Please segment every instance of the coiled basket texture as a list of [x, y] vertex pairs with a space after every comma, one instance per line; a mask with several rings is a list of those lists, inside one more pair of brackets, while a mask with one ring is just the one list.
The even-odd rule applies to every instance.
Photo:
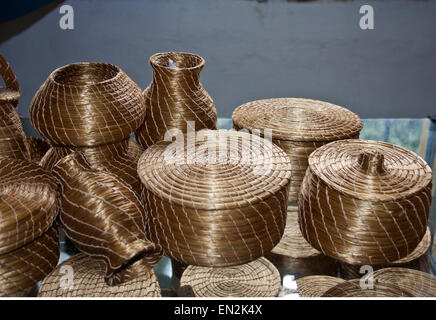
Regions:
[[6, 102], [10, 103], [17, 109], [20, 96], [20, 90], [18, 82], [16, 77], [14, 73], [9, 64], [0, 53], [0, 75], [5, 83], [5, 87], [0, 87], [0, 102]]

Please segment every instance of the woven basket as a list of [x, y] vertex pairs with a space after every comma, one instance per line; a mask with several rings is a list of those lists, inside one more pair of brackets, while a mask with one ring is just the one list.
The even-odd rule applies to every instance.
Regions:
[[105, 279], [109, 285], [117, 285], [135, 278], [151, 268], [154, 264], [158, 262], [162, 254], [161, 247], [149, 241], [148, 218], [137, 194], [122, 180], [115, 175], [108, 172], [96, 170], [91, 167], [87, 158], [83, 153], [75, 152], [61, 159], [54, 168], [53, 172], [62, 185], [62, 198], [60, 218], [65, 232], [79, 250], [92, 256], [103, 260], [107, 266]]
[[0, 76], [2, 77], [6, 87], [0, 87], [0, 101], [5, 101], [10, 103], [16, 108], [18, 107], [18, 103], [20, 96], [20, 91], [18, 82], [15, 75], [10, 66], [2, 55], [0, 53]]
[[[136, 278], [132, 280], [116, 286], [110, 286], [105, 283], [105, 264], [82, 253], [80, 253], [61, 263], [51, 274], [45, 278], [40, 287], [38, 294], [39, 297], [160, 297], [161, 295], [159, 284], [153, 270], [148, 271], [143, 273]], [[66, 275], [69, 270], [72, 270], [72, 282], [66, 281]]]
[[231, 267], [217, 268], [190, 266], [185, 270], [181, 279], [179, 292], [180, 296], [211, 297], [275, 297], [279, 294], [280, 288], [280, 276], [278, 271], [266, 258], [260, 258], [247, 264]]
[[138, 163], [138, 173], [145, 187], [143, 198], [147, 205], [147, 210], [152, 218], [150, 224], [154, 241], [162, 246], [166, 255], [186, 264], [218, 267], [242, 264], [252, 261], [269, 252], [279, 241], [283, 233], [286, 219], [287, 195], [290, 175], [288, 158], [282, 150], [265, 140], [253, 135], [224, 130], [207, 130], [197, 133], [195, 143], [185, 145], [183, 140], [179, 143], [160, 142], [145, 151]]
[[386, 268], [375, 271], [373, 275], [375, 281], [385, 283], [394, 284], [410, 292], [415, 296], [420, 297], [436, 297], [436, 276], [431, 275], [427, 273], [415, 270], [403, 268]]
[[[166, 133], [172, 129], [179, 129], [182, 133], [186, 133], [188, 128], [191, 124], [196, 127], [190, 127], [194, 130], [209, 129], [217, 129], [217, 116], [213, 100], [200, 83], [200, 72], [205, 64], [205, 60], [201, 57], [195, 54], [179, 52], [155, 53], [150, 59], [150, 63], [153, 69], [153, 78], [152, 82], [144, 92], [144, 96], [147, 107], [145, 121], [136, 133], [137, 141], [145, 148], [150, 146], [159, 141], [164, 140]], [[167, 67], [171, 58], [176, 68]]]
[[423, 159], [404, 148], [383, 142], [356, 140], [344, 140], [331, 143], [316, 150], [309, 158], [309, 168], [306, 174], [299, 200], [299, 222], [303, 235], [310, 244], [327, 255], [347, 263], [358, 265], [367, 264], [372, 265], [392, 263], [409, 255], [416, 248], [426, 232], [430, 205], [432, 172]]
[[[411, 254], [399, 260], [394, 262], [390, 265], [378, 265], [372, 266], [373, 270], [378, 270], [383, 268], [394, 267], [400, 267], [418, 270], [424, 272], [431, 273], [431, 264], [430, 259], [429, 250], [431, 243], [431, 235], [430, 228], [427, 228], [427, 231], [424, 236], [422, 240]], [[353, 279], [362, 277], [363, 274], [360, 273], [361, 266], [344, 263], [340, 263], [341, 276], [345, 279]]]
[[104, 144], [118, 142], [128, 138], [139, 126], [143, 122], [145, 113], [145, 103], [139, 87], [117, 66], [104, 63], [89, 62], [71, 64], [55, 70], [48, 78], [36, 93], [31, 103], [30, 110], [31, 123], [40, 134], [55, 144], [71, 146], [96, 146]]
[[356, 279], [357, 280], [352, 280], [341, 283], [333, 287], [326, 292], [322, 297], [414, 297], [413, 293], [402, 287], [398, 286], [394, 284], [382, 283], [374, 283], [372, 289], [362, 289], [360, 285], [360, 280]]
[[358, 116], [347, 109], [322, 101], [297, 98], [277, 98], [249, 102], [238, 107], [232, 114], [233, 125], [236, 130], [245, 129], [252, 133], [256, 133], [265, 136], [268, 130], [272, 130], [272, 141], [284, 150], [288, 155], [291, 161], [291, 182], [288, 202], [296, 202], [308, 163], [308, 157], [315, 149], [329, 142], [342, 139], [357, 138], [362, 127], [362, 123]]
[[24, 160], [1, 158], [0, 164], [0, 254], [4, 254], [27, 244], [39, 237], [48, 230], [55, 220], [59, 208], [58, 199], [58, 189], [55, 180], [52, 175], [35, 163]]
[[296, 280], [297, 288], [296, 290], [300, 297], [321, 297], [330, 289], [337, 285], [341, 284], [345, 282], [345, 280], [336, 277], [328, 276], [319, 276], [313, 275], [315, 276], [307, 276]]
[[0, 296], [27, 296], [34, 286], [55, 268], [58, 262], [60, 253], [58, 231], [57, 226], [53, 226], [41, 236], [37, 238], [33, 241], [19, 248], [4, 254], [0, 255]]
[[30, 156], [30, 160], [34, 162], [39, 163], [44, 156], [49, 150], [51, 146], [50, 145], [46, 140], [36, 137], [31, 136], [27, 136], [26, 139], [28, 145]]
[[286, 225], [284, 233], [278, 245], [269, 253], [265, 255], [279, 270], [282, 276], [292, 274], [296, 278], [303, 277], [309, 275], [327, 275], [336, 276], [338, 269], [338, 261], [324, 255], [320, 252], [312, 247], [303, 237], [299, 228], [298, 221], [298, 207], [294, 205], [288, 205]]

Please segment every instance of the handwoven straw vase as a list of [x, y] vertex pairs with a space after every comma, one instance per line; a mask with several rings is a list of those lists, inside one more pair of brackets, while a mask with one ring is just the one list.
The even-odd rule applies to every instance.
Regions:
[[295, 205], [288, 205], [287, 218], [284, 234], [279, 243], [271, 252], [265, 255], [278, 269], [282, 276], [289, 275], [293, 275], [296, 279], [302, 277], [310, 275], [327, 275], [336, 276], [338, 269], [338, 261], [326, 256], [311, 246], [303, 237], [299, 228], [298, 221], [298, 207]]
[[4, 254], [21, 247], [31, 242], [45, 233], [55, 220], [59, 208], [58, 193], [58, 189], [54, 177], [48, 172], [36, 164], [25, 160], [1, 158], [0, 164], [0, 254]]
[[295, 281], [297, 285], [296, 291], [300, 297], [322, 297], [328, 290], [337, 285], [341, 284], [345, 282], [345, 280], [336, 277], [328, 276], [320, 276], [315, 275], [303, 277]]
[[3, 56], [0, 53], [0, 75], [5, 83], [5, 87], [0, 87], [0, 101], [10, 102], [16, 109], [18, 107], [18, 103], [20, 96], [20, 91], [18, 82], [15, 75], [10, 66]]
[[271, 138], [273, 142], [285, 151], [291, 160], [291, 182], [288, 201], [293, 203], [297, 200], [303, 178], [308, 165], [308, 157], [315, 149], [331, 141], [354, 138], [358, 138], [363, 125], [358, 116], [349, 110], [327, 102], [300, 98], [277, 98], [253, 101], [242, 105], [235, 109], [232, 116], [233, 126], [236, 130], [245, 130], [255, 134]]
[[431, 187], [432, 171], [422, 158], [404, 148], [383, 142], [356, 140], [345, 140], [330, 143], [316, 150], [309, 156], [309, 168], [306, 174], [299, 199], [299, 221], [302, 234], [311, 245], [329, 256], [350, 264], [361, 265], [390, 264], [411, 254], [421, 241], [427, 229], [429, 210], [431, 199]]
[[275, 297], [279, 294], [281, 279], [278, 271], [266, 258], [260, 258], [247, 264], [230, 267], [218, 268], [190, 266], [185, 270], [181, 279], [179, 293], [180, 296], [210, 297]]
[[12, 103], [0, 100], [0, 157], [28, 160], [30, 159], [29, 147], [26, 138], [19, 116], [15, 107]]
[[76, 152], [65, 157], [57, 163], [53, 170], [54, 173], [62, 185], [62, 204], [60, 218], [65, 232], [79, 250], [92, 256], [103, 260], [107, 266], [105, 278], [109, 285], [116, 285], [131, 280], [149, 270], [160, 259], [162, 252], [161, 247], [149, 241], [148, 218], [137, 194], [121, 179], [115, 175], [105, 171], [96, 170], [91, 167], [86, 156], [82, 153]]
[[[200, 73], [205, 64], [205, 60], [196, 54], [179, 52], [166, 52], [164, 53], [157, 53], [150, 57], [150, 63], [153, 69], [153, 79], [150, 85], [144, 92], [144, 96], [147, 107], [145, 121], [136, 133], [137, 141], [145, 148], [150, 146], [159, 141], [164, 140], [166, 133], [172, 129], [179, 129], [182, 133], [186, 133], [191, 121], [193, 126], [191, 130], [212, 129], [217, 129], [217, 116], [215, 107], [212, 99], [200, 82]], [[168, 67], [170, 58], [176, 67]]]
[[[105, 264], [100, 261], [82, 253], [80, 253], [65, 261], [54, 270], [45, 278], [40, 287], [38, 294], [39, 297], [160, 297], [161, 293], [158, 281], [152, 269], [144, 272], [134, 279], [119, 285], [114, 286], [110, 286], [105, 283]], [[66, 276], [71, 269], [72, 273], [71, 283], [66, 280]]]
[[36, 137], [31, 136], [27, 136], [26, 139], [29, 150], [30, 156], [30, 160], [34, 162], [39, 163], [46, 153], [47, 153], [51, 146], [50, 145], [46, 140]]
[[[430, 228], [427, 228], [427, 231], [421, 241], [412, 253], [405, 257], [392, 263], [391, 265], [376, 265], [372, 266], [372, 270], [378, 270], [383, 268], [392, 267], [401, 267], [420, 271], [430, 273], [431, 271], [431, 264], [430, 259], [429, 250], [431, 243], [431, 235]], [[340, 268], [341, 272], [341, 276], [345, 279], [350, 279], [359, 278], [364, 275], [360, 272], [361, 265], [353, 265], [345, 263], [341, 263]]]
[[75, 63], [54, 70], [34, 96], [30, 108], [30, 115], [31, 123], [39, 133], [53, 143], [68, 146], [95, 146], [122, 141], [130, 136], [139, 126], [143, 122], [145, 114], [145, 103], [140, 88], [117, 66], [105, 63], [89, 62], [85, 63]]
[[19, 248], [5, 254], [0, 255], [0, 296], [27, 296], [34, 286], [55, 268], [58, 262], [60, 253], [58, 231], [56, 224], [47, 230], [44, 234], [37, 238], [33, 241]]
[[394, 284], [384, 283], [374, 283], [372, 288], [365, 289], [361, 287], [359, 278], [341, 283], [333, 287], [321, 296], [326, 297], [414, 297], [413, 293], [409, 291], [405, 288], [398, 286]]
[[415, 296], [420, 297], [436, 297], [436, 276], [427, 273], [405, 268], [386, 268], [375, 271], [373, 275], [374, 281], [379, 282], [394, 284], [410, 292]]
[[268, 253], [279, 241], [283, 233], [286, 219], [287, 195], [290, 180], [289, 161], [285, 153], [280, 149], [266, 140], [250, 134], [224, 130], [206, 130], [196, 134], [195, 142], [185, 145], [183, 139], [178, 143], [160, 142], [147, 149], [140, 158], [138, 165], [139, 176], [144, 185], [144, 200], [151, 218], [150, 227], [154, 241], [162, 246], [166, 255], [186, 264], [218, 267], [242, 264], [252, 261]]

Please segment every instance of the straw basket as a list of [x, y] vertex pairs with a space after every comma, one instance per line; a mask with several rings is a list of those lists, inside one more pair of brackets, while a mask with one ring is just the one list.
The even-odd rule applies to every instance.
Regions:
[[[205, 60], [201, 57], [195, 54], [179, 52], [166, 52], [164, 53], [157, 53], [150, 57], [150, 63], [153, 69], [153, 78], [152, 82], [144, 92], [144, 96], [147, 107], [145, 121], [136, 133], [137, 141], [145, 148], [150, 146], [159, 141], [164, 140], [166, 133], [176, 129], [181, 130], [181, 133], [186, 133], [189, 126], [192, 130], [211, 129], [217, 129], [217, 116], [213, 100], [200, 83], [200, 72], [205, 64]], [[175, 67], [169, 67], [171, 58]]]
[[[105, 264], [82, 253], [79, 253], [62, 263], [45, 278], [40, 287], [38, 294], [39, 297], [161, 297], [160, 288], [156, 277], [152, 269], [143, 273], [136, 278], [132, 280], [116, 286], [110, 286], [105, 283]], [[70, 273], [72, 278], [67, 278]]]
[[36, 137], [31, 136], [27, 136], [26, 139], [28, 145], [30, 156], [30, 160], [34, 162], [39, 163], [44, 156], [49, 150], [51, 146], [50, 145], [46, 140]]
[[335, 286], [341, 284], [345, 282], [345, 280], [336, 277], [328, 276], [320, 276], [315, 275], [303, 277], [297, 280], [296, 279], [297, 288], [296, 290], [300, 297], [320, 297], [324, 294], [330, 289]]
[[95, 146], [122, 141], [128, 138], [132, 132], [136, 130], [143, 121], [145, 113], [145, 103], [140, 88], [117, 66], [105, 63], [90, 62], [70, 64], [55, 70], [48, 78], [36, 93], [31, 103], [30, 110], [30, 117], [32, 124], [38, 132], [54, 144], [73, 146]]
[[283, 151], [266, 140], [250, 134], [224, 130], [208, 130], [197, 132], [195, 142], [185, 144], [183, 139], [175, 143], [161, 142], [148, 148], [141, 157], [138, 164], [138, 173], [145, 187], [143, 198], [147, 205], [147, 210], [151, 216], [150, 227], [154, 241], [162, 246], [166, 255], [186, 264], [219, 267], [243, 264], [254, 260], [268, 253], [279, 241], [283, 234], [286, 218], [287, 196], [290, 175], [288, 158]]
[[231, 267], [217, 268], [189, 266], [182, 275], [179, 292], [181, 296], [210, 297], [275, 297], [279, 294], [280, 286], [280, 276], [278, 271], [266, 258], [261, 258], [246, 264]]
[[2, 55], [0, 53], [0, 75], [5, 83], [5, 87], [0, 87], [0, 101], [3, 101], [11, 103], [17, 109], [20, 95], [19, 85], [15, 75], [10, 66]]
[[322, 297], [414, 297], [413, 293], [402, 287], [398, 286], [394, 284], [382, 283], [375, 283], [372, 288], [363, 289], [360, 284], [360, 280], [356, 279], [357, 280], [352, 280], [341, 283], [333, 287], [326, 292]]
[[358, 116], [347, 109], [325, 102], [316, 100], [296, 98], [277, 98], [249, 102], [238, 107], [232, 114], [233, 125], [236, 130], [247, 130], [252, 133], [271, 138], [273, 142], [284, 150], [288, 155], [291, 161], [291, 182], [288, 202], [296, 202], [303, 178], [308, 165], [308, 157], [315, 149], [331, 141], [359, 137], [359, 133], [362, 128], [362, 123]]
[[309, 168], [306, 174], [299, 199], [299, 216], [300, 228], [305, 239], [314, 247], [329, 256], [350, 264], [361, 265], [389, 264], [405, 257], [412, 253], [421, 241], [426, 232], [431, 198], [431, 170], [424, 160], [415, 154], [401, 147], [382, 142], [355, 140], [344, 140], [331, 143], [319, 148], [309, 156]]

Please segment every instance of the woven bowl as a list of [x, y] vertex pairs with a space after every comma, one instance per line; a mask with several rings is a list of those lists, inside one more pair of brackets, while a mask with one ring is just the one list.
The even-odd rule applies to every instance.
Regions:
[[36, 164], [26, 160], [0, 158], [0, 254], [6, 253], [21, 247], [31, 242], [45, 233], [55, 220], [59, 208], [58, 193], [58, 189], [54, 177], [48, 172]]
[[16, 109], [18, 107], [18, 103], [20, 96], [20, 91], [18, 82], [15, 75], [10, 66], [2, 55], [0, 53], [0, 75], [4, 82], [6, 87], [0, 87], [0, 101], [10, 102]]
[[4, 254], [0, 255], [0, 287], [0, 296], [27, 296], [34, 286], [55, 268], [58, 262], [60, 253], [58, 231], [57, 226], [53, 226], [47, 230], [44, 234], [37, 238], [33, 241], [19, 248]]
[[296, 279], [302, 277], [310, 275], [326, 275], [337, 276], [338, 262], [331, 258], [326, 256], [311, 246], [303, 237], [299, 228], [298, 219], [298, 206], [288, 204], [286, 225], [284, 233], [279, 243], [275, 246], [271, 252], [265, 255], [279, 270], [282, 276], [292, 274]]
[[373, 265], [391, 263], [408, 256], [418, 245], [427, 230], [431, 193], [432, 171], [422, 158], [404, 148], [383, 142], [356, 140], [344, 140], [330, 143], [316, 150], [309, 156], [309, 165], [299, 198], [299, 221], [303, 236], [314, 247], [329, 256], [350, 264], [361, 265], [366, 264]]
[[219, 267], [243, 264], [254, 260], [269, 252], [279, 241], [283, 233], [286, 219], [287, 195], [290, 175], [288, 158], [282, 150], [265, 140], [253, 135], [224, 130], [206, 130], [197, 133], [195, 143], [186, 144], [182, 141], [172, 143], [162, 142], [148, 148], [141, 157], [138, 164], [138, 173], [145, 188], [143, 198], [147, 205], [147, 210], [151, 216], [150, 227], [152, 231], [153, 241], [161, 245], [166, 255], [186, 264]]
[[321, 297], [330, 289], [336, 286], [345, 282], [345, 280], [336, 277], [328, 276], [319, 276], [316, 275], [312, 276], [307, 276], [296, 280], [297, 286], [297, 292], [300, 297]]
[[260, 258], [247, 264], [231, 267], [217, 268], [190, 266], [183, 273], [180, 283], [180, 288], [179, 292], [181, 296], [210, 297], [275, 297], [279, 294], [280, 286], [280, 276], [278, 271], [266, 258]]
[[[105, 264], [82, 253], [79, 253], [62, 263], [45, 278], [40, 287], [38, 294], [39, 297], [160, 297], [161, 293], [157, 278], [152, 269], [143, 273], [134, 279], [117, 286], [111, 286], [107, 285], [104, 279], [105, 275]], [[70, 270], [72, 270], [72, 282], [65, 281], [66, 276]]]
[[360, 285], [360, 279], [355, 279], [341, 283], [329, 289], [326, 293], [321, 296], [326, 297], [414, 297], [413, 293], [402, 287], [398, 286], [394, 284], [382, 283], [374, 283], [372, 289], [362, 289]]
[[[209, 129], [217, 129], [217, 116], [215, 107], [212, 99], [200, 82], [200, 72], [205, 64], [205, 60], [196, 54], [180, 52], [165, 52], [163, 53], [157, 53], [150, 57], [150, 64], [153, 69], [153, 78], [152, 82], [144, 92], [144, 96], [147, 107], [145, 120], [141, 127], [137, 130], [136, 135], [137, 141], [145, 148], [150, 146], [159, 141], [164, 140], [165, 136], [169, 130], [180, 129], [182, 134], [187, 132], [189, 126], [194, 130]], [[170, 58], [177, 68], [168, 68]]]
[[40, 134], [55, 144], [74, 146], [94, 146], [121, 141], [128, 138], [139, 126], [143, 122], [145, 114], [145, 103], [140, 88], [117, 66], [105, 63], [90, 62], [70, 64], [55, 70], [48, 78], [36, 93], [31, 103], [30, 110], [31, 123]]
[[[249, 102], [236, 108], [232, 115], [233, 125], [236, 130], [247, 130], [252, 133], [271, 138], [273, 142], [283, 149], [288, 155], [291, 161], [291, 182], [288, 202], [296, 202], [308, 163], [308, 157], [315, 149], [331, 141], [353, 138], [358, 138], [363, 125], [358, 116], [347, 109], [322, 101], [298, 98], [276, 98]], [[267, 130], [271, 130], [269, 135]]]

